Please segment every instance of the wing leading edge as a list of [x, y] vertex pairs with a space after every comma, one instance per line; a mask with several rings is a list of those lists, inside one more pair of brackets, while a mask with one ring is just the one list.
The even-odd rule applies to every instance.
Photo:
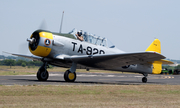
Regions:
[[43, 59], [40, 57], [27, 55], [17, 54], [5, 52], [4, 53], [10, 54], [16, 56], [27, 58], [29, 59], [41, 61]]

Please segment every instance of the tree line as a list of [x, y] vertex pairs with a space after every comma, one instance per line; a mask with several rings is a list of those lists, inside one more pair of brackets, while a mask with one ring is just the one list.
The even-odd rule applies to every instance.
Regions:
[[24, 66], [22, 67], [31, 66], [42, 66], [43, 63], [40, 61], [31, 61], [19, 60], [21, 59], [17, 60], [10, 59], [6, 59], [1, 61], [0, 60], [0, 65], [11, 66]]

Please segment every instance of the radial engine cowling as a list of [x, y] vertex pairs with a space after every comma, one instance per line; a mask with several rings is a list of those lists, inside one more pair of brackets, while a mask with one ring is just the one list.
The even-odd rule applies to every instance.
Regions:
[[27, 39], [27, 40], [29, 43], [29, 49], [31, 53], [37, 56], [45, 57], [49, 55], [51, 51], [52, 45], [53, 36], [51, 32], [49, 32], [41, 30], [38, 30], [34, 32], [33, 33], [30, 38], [31, 39]]

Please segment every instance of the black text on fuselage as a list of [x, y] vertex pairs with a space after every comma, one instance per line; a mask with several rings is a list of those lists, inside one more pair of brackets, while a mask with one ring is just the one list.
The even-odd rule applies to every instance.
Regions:
[[76, 52], [83, 54], [84, 50], [85, 51], [87, 55], [101, 54], [105, 54], [105, 51], [104, 50], [100, 50], [97, 48], [93, 48], [89, 46], [88, 46], [85, 48], [84, 49], [82, 44], [81, 44], [78, 46], [77, 43], [73, 42], [72, 43], [73, 47], [73, 51], [76, 51], [74, 50], [78, 47], [78, 51]]

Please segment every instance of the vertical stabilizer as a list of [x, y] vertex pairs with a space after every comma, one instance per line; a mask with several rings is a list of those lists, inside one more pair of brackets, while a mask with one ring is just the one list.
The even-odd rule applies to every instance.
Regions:
[[153, 51], [161, 54], [161, 44], [159, 39], [155, 39], [151, 44], [146, 50], [147, 51]]
[[[153, 51], [161, 54], [161, 44], [159, 39], [155, 39], [151, 44], [146, 50], [147, 51]], [[155, 60], [152, 64], [153, 66], [152, 73], [155, 74], [160, 74], [162, 69], [162, 62], [156, 61]]]

